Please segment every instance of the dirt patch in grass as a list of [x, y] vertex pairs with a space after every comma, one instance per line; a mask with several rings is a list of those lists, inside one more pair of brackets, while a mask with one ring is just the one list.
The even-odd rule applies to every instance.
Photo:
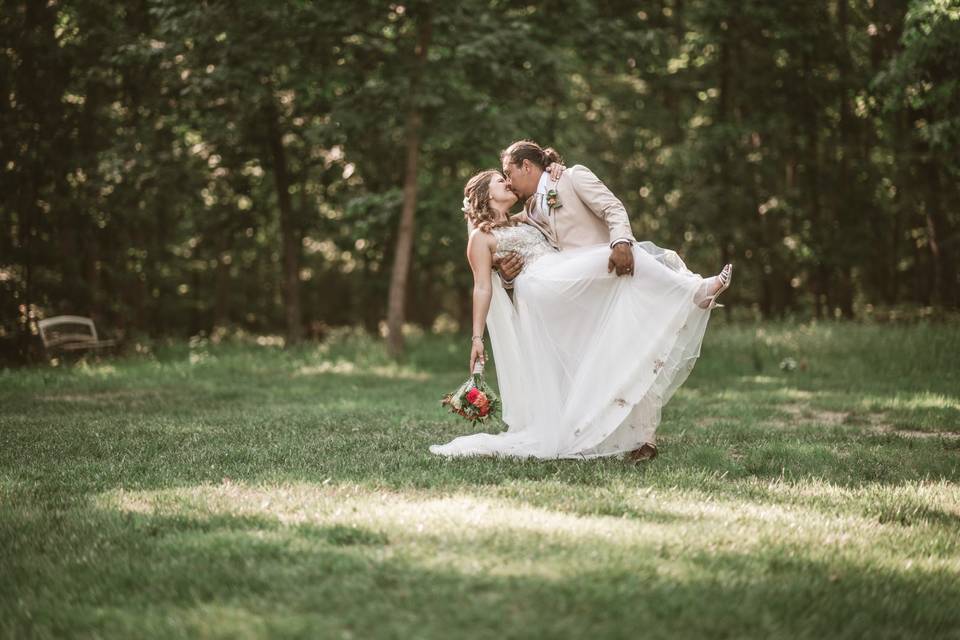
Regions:
[[695, 424], [699, 427], [711, 427], [720, 422], [723, 418], [716, 416], [705, 416], [696, 420]]
[[147, 402], [151, 402], [161, 399], [163, 394], [155, 390], [115, 390], [113, 391], [106, 391], [82, 393], [45, 394], [36, 396], [36, 399], [42, 402], [58, 402], [84, 404], [88, 405], [114, 403], [126, 405]]
[[793, 403], [776, 407], [789, 415], [789, 419], [776, 419], [765, 421], [763, 424], [780, 428], [821, 426], [834, 427], [843, 425], [862, 428], [865, 433], [873, 435], [893, 435], [906, 438], [960, 440], [960, 430], [928, 431], [898, 427], [892, 424], [886, 414], [880, 413], [865, 414], [860, 412], [827, 410]]
[[924, 431], [899, 428], [894, 427], [888, 424], [879, 424], [868, 429], [869, 433], [880, 435], [893, 435], [906, 438], [927, 439], [943, 439], [953, 441], [960, 441], [960, 431], [951, 430], [947, 431]]
[[850, 412], [836, 411], [817, 409], [797, 404], [788, 404], [778, 407], [790, 415], [793, 423], [805, 425], [812, 424], [819, 424], [829, 426], [835, 426], [847, 423], [852, 415]]

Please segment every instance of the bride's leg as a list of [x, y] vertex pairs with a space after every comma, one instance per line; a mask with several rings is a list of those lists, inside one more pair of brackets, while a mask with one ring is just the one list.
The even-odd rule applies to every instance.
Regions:
[[711, 276], [709, 277], [705, 278], [704, 277], [700, 286], [694, 294], [694, 303], [700, 306], [703, 301], [717, 289], [718, 285], [716, 276]]

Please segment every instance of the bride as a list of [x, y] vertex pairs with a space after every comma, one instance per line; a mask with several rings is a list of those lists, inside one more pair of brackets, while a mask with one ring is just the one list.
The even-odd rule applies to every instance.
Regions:
[[[705, 279], [689, 271], [676, 253], [647, 242], [632, 243], [632, 278], [610, 273], [610, 246], [594, 244], [559, 251], [530, 220], [528, 210], [510, 218], [508, 211], [518, 198], [502, 173], [488, 169], [472, 177], [465, 187], [464, 214], [472, 226], [466, 254], [474, 276], [472, 345], [469, 369], [484, 361], [483, 328], [489, 329], [502, 403], [502, 418], [509, 429], [499, 434], [480, 433], [459, 437], [446, 444], [430, 446], [431, 453], [447, 456], [492, 455], [549, 459], [624, 455], [635, 460], [655, 457], [654, 438], [662, 407], [692, 371], [716, 297], [730, 284], [731, 264], [715, 277]], [[513, 301], [497, 278], [492, 276], [492, 265], [511, 251], [521, 255], [524, 268], [513, 281]]]

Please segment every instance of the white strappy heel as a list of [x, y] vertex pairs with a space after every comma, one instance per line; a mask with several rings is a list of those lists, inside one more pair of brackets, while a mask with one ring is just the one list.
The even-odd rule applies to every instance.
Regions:
[[724, 305], [716, 303], [716, 300], [730, 285], [732, 281], [732, 275], [733, 267], [732, 263], [727, 263], [717, 276], [720, 281], [721, 285], [716, 292], [700, 301], [699, 306], [704, 309], [722, 308]]

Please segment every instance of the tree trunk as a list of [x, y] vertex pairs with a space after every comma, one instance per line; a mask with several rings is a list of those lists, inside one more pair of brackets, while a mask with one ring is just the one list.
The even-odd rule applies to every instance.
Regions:
[[213, 327], [227, 327], [230, 323], [230, 300], [231, 278], [230, 274], [231, 268], [232, 229], [228, 228], [222, 230], [216, 243], [217, 249], [216, 285]]
[[407, 113], [406, 128], [406, 160], [402, 210], [396, 243], [396, 247], [388, 297], [387, 332], [387, 344], [390, 355], [395, 358], [401, 356], [404, 350], [402, 328], [405, 317], [405, 304], [413, 241], [415, 212], [417, 199], [417, 177], [422, 119], [422, 114], [415, 102], [422, 77], [431, 33], [431, 23], [429, 13], [418, 16], [418, 34], [410, 95], [412, 102]]
[[[828, 311], [824, 306], [828, 301], [830, 274], [825, 255], [827, 234], [824, 228], [826, 221], [822, 211], [819, 174], [821, 170], [820, 155], [819, 121], [817, 111], [820, 106], [815, 103], [805, 105], [806, 111], [805, 125], [807, 136], [803, 170], [805, 174], [807, 186], [806, 193], [809, 209], [809, 218], [812, 228], [811, 233], [814, 255], [814, 267], [812, 271], [813, 280], [812, 285], [814, 296], [814, 317], [821, 320]], [[803, 72], [805, 81], [810, 82], [813, 77], [812, 62], [807, 52], [802, 55]]]
[[852, 319], [854, 315], [853, 301], [854, 293], [852, 273], [854, 252], [850, 251], [848, 242], [853, 240], [846, 235], [856, 233], [856, 226], [850, 218], [858, 214], [858, 205], [860, 201], [857, 184], [851, 184], [848, 155], [853, 148], [857, 133], [855, 129], [856, 124], [850, 108], [853, 91], [851, 87], [852, 63], [848, 38], [849, 22], [847, 0], [839, 0], [837, 13], [839, 37], [842, 47], [838, 66], [839, 76], [839, 164], [838, 171], [840, 188], [835, 190], [838, 196], [835, 201], [835, 215], [838, 220], [843, 222], [838, 229], [841, 239], [841, 246], [837, 246], [837, 236], [832, 234], [829, 250], [838, 252], [835, 257], [842, 261], [839, 271], [839, 285], [837, 291], [837, 303], [844, 317]]
[[14, 145], [22, 150], [17, 153], [20, 168], [14, 197], [20, 236], [18, 246], [23, 273], [22, 297], [20, 303], [22, 310], [18, 310], [18, 346], [21, 358], [31, 359], [36, 342], [33, 335], [36, 320], [35, 307], [41, 307], [45, 295], [42, 287], [35, 286], [37, 272], [42, 263], [40, 248], [44, 241], [42, 232], [43, 218], [38, 202], [44, 187], [50, 183], [52, 170], [46, 162], [44, 144], [46, 137], [55, 134], [53, 123], [57, 123], [62, 115], [52, 96], [53, 91], [49, 84], [35, 82], [45, 55], [56, 48], [54, 30], [56, 10], [41, 3], [27, 3], [24, 12], [24, 34], [19, 51], [21, 62], [13, 83], [21, 108], [30, 120], [31, 131]]
[[941, 193], [941, 186], [939, 178], [939, 168], [935, 162], [925, 163], [923, 171], [926, 177], [928, 186], [928, 195], [925, 199], [924, 213], [928, 244], [932, 265], [933, 282], [931, 286], [933, 304], [945, 307], [953, 307], [951, 279], [955, 277], [951, 256], [943, 250], [945, 231], [946, 226], [942, 210]]
[[282, 275], [287, 344], [294, 344], [302, 341], [303, 335], [299, 280], [300, 261], [302, 246], [299, 231], [296, 225], [289, 191], [290, 181], [282, 138], [278, 123], [278, 114], [271, 94], [267, 101], [266, 111], [268, 139], [272, 161], [279, 212], [282, 256]]
[[[719, 100], [717, 122], [722, 131], [730, 128], [734, 110], [733, 97], [734, 69], [737, 44], [736, 36], [739, 13], [737, 5], [732, 5], [725, 24], [721, 25], [722, 33], [719, 53], [720, 75]], [[721, 264], [731, 263], [734, 239], [726, 223], [733, 212], [731, 190], [733, 182], [730, 167], [733, 158], [730, 149], [734, 139], [725, 131], [716, 158], [719, 165], [719, 185], [717, 201], [717, 213], [714, 220], [718, 222], [722, 231], [718, 233], [720, 244]], [[727, 306], [724, 311], [726, 317], [731, 319], [731, 309]]]

